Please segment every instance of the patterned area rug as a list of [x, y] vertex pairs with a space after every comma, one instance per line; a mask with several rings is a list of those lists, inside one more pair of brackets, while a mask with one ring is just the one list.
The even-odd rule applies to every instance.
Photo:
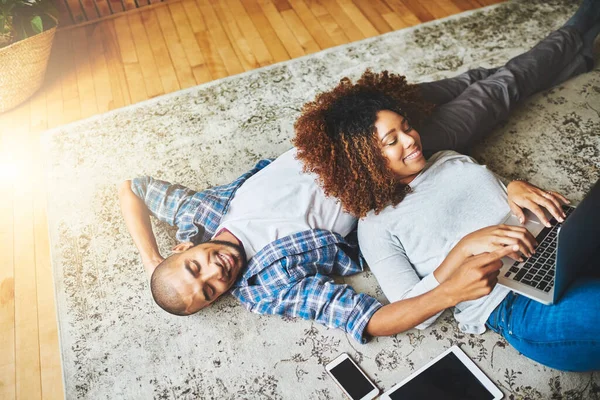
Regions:
[[[425, 81], [451, 76], [476, 66], [494, 67], [527, 49], [564, 22], [578, 6], [574, 1], [515, 1], [407, 29], [168, 95], [54, 130], [43, 136], [48, 172], [50, 230], [66, 394], [68, 399], [343, 399], [343, 395], [324, 371], [324, 365], [343, 351], [349, 353], [384, 391], [453, 344], [458, 344], [511, 399], [596, 399], [600, 397], [600, 375], [587, 373], [563, 373], [551, 370], [521, 356], [496, 334], [466, 335], [459, 331], [449, 312], [428, 330], [409, 332], [359, 345], [340, 331], [330, 330], [309, 321], [255, 315], [246, 311], [229, 295], [204, 312], [186, 318], [167, 315], [153, 304], [142, 265], [120, 215], [115, 184], [143, 173], [198, 189], [231, 181], [264, 157], [275, 157], [289, 148], [294, 122], [302, 104], [346, 76], [358, 77], [367, 67], [404, 73], [410, 81]], [[564, 193], [577, 202], [600, 174], [600, 74], [599, 68], [529, 100], [474, 153], [476, 157], [502, 176], [528, 178], [538, 185]], [[344, 281], [384, 301], [374, 277], [367, 271]], [[174, 243], [173, 229], [159, 224], [155, 227], [164, 255]]]

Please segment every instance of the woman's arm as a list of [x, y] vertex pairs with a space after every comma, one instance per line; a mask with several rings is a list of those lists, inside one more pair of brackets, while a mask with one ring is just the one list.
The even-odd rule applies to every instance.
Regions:
[[[359, 244], [363, 255], [389, 302], [397, 305], [389, 308], [388, 312], [394, 313], [393, 309], [397, 307], [402, 312], [408, 312], [408, 315], [402, 315], [403, 328], [408, 329], [412, 328], [425, 329], [434, 323], [442, 311], [457, 304], [461, 301], [464, 291], [475, 285], [477, 298], [489, 293], [481, 290], [481, 285], [485, 287], [497, 277], [493, 274], [484, 276], [474, 274], [473, 269], [481, 268], [485, 264], [476, 264], [481, 259], [472, 257], [484, 252], [488, 253], [500, 249], [507, 254], [513, 254], [516, 248], [509, 246], [506, 250], [504, 245], [492, 248], [482, 245], [481, 240], [489, 240], [490, 235], [482, 234], [470, 234], [468, 240], [462, 240], [450, 251], [439, 265], [418, 272], [410, 261], [403, 244], [398, 237], [390, 232], [391, 228], [385, 223], [380, 223], [381, 219], [366, 219], [359, 222], [358, 233]], [[518, 239], [509, 238], [505, 240], [520, 243]], [[382, 319], [387, 322], [388, 317]], [[450, 287], [453, 291], [447, 291]]]
[[514, 251], [513, 247], [507, 246], [493, 252], [469, 257], [462, 264], [453, 267], [454, 271], [447, 279], [434, 289], [418, 296], [397, 301], [382, 307], [373, 315], [366, 327], [366, 332], [373, 336], [384, 336], [393, 335], [415, 327], [444, 310], [461, 302], [480, 298], [490, 293], [496, 284], [499, 270], [502, 266], [501, 258]]
[[121, 183], [118, 188], [120, 204], [124, 219], [129, 232], [140, 254], [145, 270], [150, 278], [155, 268], [164, 260], [159, 252], [155, 236], [154, 236], [151, 223], [149, 210], [145, 204], [131, 189], [131, 181], [128, 180]]

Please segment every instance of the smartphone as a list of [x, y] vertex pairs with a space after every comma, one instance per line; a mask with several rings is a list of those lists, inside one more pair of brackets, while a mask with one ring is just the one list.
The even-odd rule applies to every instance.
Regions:
[[328, 373], [341, 388], [348, 398], [355, 400], [370, 400], [374, 398], [379, 394], [379, 390], [349, 356], [345, 352], [324, 367]]

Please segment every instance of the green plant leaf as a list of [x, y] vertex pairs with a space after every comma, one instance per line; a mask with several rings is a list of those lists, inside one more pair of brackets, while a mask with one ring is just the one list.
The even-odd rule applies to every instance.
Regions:
[[22, 25], [17, 29], [14, 30], [17, 31], [17, 34], [19, 38], [19, 40], [22, 40], [28, 37], [25, 27]]
[[34, 16], [31, 20], [31, 26], [34, 33], [37, 34], [41, 33], [43, 31], [43, 27], [42, 18], [39, 16]]
[[0, 0], [0, 34], [5, 35], [10, 35], [14, 41], [19, 41], [40, 33], [57, 25], [58, 21], [58, 12], [56, 8], [53, 4], [53, 0]]

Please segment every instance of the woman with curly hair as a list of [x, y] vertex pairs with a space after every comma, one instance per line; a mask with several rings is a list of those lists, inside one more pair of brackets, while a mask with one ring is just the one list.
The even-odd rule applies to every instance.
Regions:
[[[404, 327], [424, 329], [433, 323], [444, 309], [452, 307], [460, 329], [466, 333], [482, 334], [487, 327], [501, 334], [522, 354], [550, 367], [563, 370], [582, 371], [600, 369], [600, 280], [597, 265], [590, 265], [590, 279], [575, 281], [558, 304], [546, 306], [496, 284], [502, 262], [496, 261], [473, 267], [473, 261], [503, 251], [516, 261], [531, 256], [537, 247], [536, 239], [522, 226], [509, 226], [501, 224], [510, 210], [524, 223], [523, 207], [530, 209], [547, 226], [551, 225], [543, 209], [561, 222], [566, 218], [562, 206], [568, 200], [556, 192], [544, 191], [526, 182], [516, 181], [505, 187], [495, 175], [469, 157], [450, 150], [465, 151], [506, 117], [514, 104], [532, 94], [590, 69], [592, 65], [591, 47], [600, 29], [600, 3], [586, 0], [574, 17], [528, 52], [511, 60], [502, 68], [472, 70], [454, 79], [411, 86], [402, 76], [368, 71], [355, 83], [346, 78], [335, 87], [306, 105], [296, 124], [295, 144], [306, 171], [317, 173], [326, 193], [339, 199], [345, 210], [360, 218], [358, 232], [360, 249], [388, 299], [406, 314], [396, 316], [407, 321]], [[401, 303], [416, 301], [423, 307], [400, 308]], [[471, 282], [480, 285], [474, 291]]]

